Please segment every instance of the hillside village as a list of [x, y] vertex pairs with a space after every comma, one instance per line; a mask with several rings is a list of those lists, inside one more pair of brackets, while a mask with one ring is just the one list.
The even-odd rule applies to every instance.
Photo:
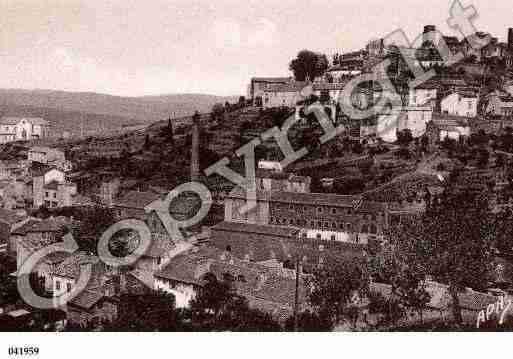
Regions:
[[[52, 123], [40, 117], [5, 116], [0, 119], [0, 328], [22, 327], [27, 330], [98, 331], [278, 330], [331, 331], [498, 330], [498, 318], [487, 308], [513, 296], [513, 242], [510, 235], [513, 216], [513, 28], [507, 31], [507, 43], [485, 32], [463, 39], [439, 34], [434, 26], [426, 25], [419, 48], [401, 48], [382, 39], [371, 41], [360, 50], [331, 57], [305, 50], [290, 62], [291, 76], [250, 78], [247, 93], [236, 101], [215, 104], [209, 112], [196, 112], [193, 116], [163, 118], [148, 125], [131, 127], [120, 133], [76, 138], [52, 137]], [[355, 77], [372, 72], [375, 65], [385, 59], [391, 61], [386, 73], [400, 98], [400, 106], [381, 109], [360, 120], [344, 113], [342, 91]], [[170, 234], [160, 215], [147, 207], [163, 201], [171, 190], [192, 180], [205, 185], [212, 195], [208, 214], [194, 225], [181, 229], [182, 239]], [[118, 268], [100, 260], [98, 241], [109, 227], [127, 218], [144, 222], [150, 232], [151, 243], [136, 262]], [[79, 244], [77, 250], [51, 253], [37, 263], [30, 278], [33, 287], [47, 299], [73, 293], [85, 265], [93, 272], [85, 288], [63, 306], [49, 310], [31, 308], [17, 293], [16, 278], [27, 259], [43, 248], [72, 238]], [[244, 156], [234, 152], [249, 142], [259, 140], [255, 150], [255, 209], [245, 213], [246, 190], [218, 172], [207, 175], [205, 170], [225, 157], [238, 174], [248, 173]], [[374, 107], [387, 92], [377, 80], [360, 82], [351, 94], [351, 104], [362, 110]], [[198, 195], [190, 190], [173, 199], [167, 209], [173, 220], [192, 219], [202, 205]], [[120, 229], [112, 238], [108, 249], [119, 258], [133, 252], [144, 239], [134, 231]], [[283, 167], [284, 154], [278, 137], [262, 135], [270, 129], [292, 122], [285, 135], [294, 150], [304, 146], [308, 153]], [[319, 106], [333, 126], [345, 125], [345, 130], [324, 143], [319, 139], [325, 131], [309, 106]], [[435, 44], [443, 40], [453, 53], [463, 53], [463, 60], [447, 67]], [[437, 75], [414, 87], [408, 86], [413, 77], [408, 62]], [[474, 40], [489, 36], [492, 41], [476, 51]], [[313, 71], [301, 71], [296, 62], [314, 62]], [[512, 330], [513, 318], [509, 315], [499, 329]]]

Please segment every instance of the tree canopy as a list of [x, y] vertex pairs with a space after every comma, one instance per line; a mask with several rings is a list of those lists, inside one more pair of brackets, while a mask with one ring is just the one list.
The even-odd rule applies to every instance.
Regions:
[[308, 78], [311, 82], [317, 77], [322, 76], [328, 68], [328, 60], [325, 54], [316, 53], [308, 50], [303, 50], [298, 53], [296, 58], [291, 61], [289, 65], [289, 69], [293, 72], [296, 81], [304, 81]]

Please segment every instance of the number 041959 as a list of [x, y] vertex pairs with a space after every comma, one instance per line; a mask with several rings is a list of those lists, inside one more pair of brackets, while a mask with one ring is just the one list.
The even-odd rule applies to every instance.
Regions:
[[11, 356], [34, 356], [39, 354], [39, 348], [37, 347], [9, 347], [8, 351], [8, 355]]

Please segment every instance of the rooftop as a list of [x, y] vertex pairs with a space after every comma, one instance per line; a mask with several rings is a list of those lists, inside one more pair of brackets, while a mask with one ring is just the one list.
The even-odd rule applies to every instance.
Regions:
[[22, 216], [13, 211], [8, 210], [6, 209], [0, 208], [0, 221], [3, 222], [7, 223], [11, 225], [20, 222], [26, 218], [26, 216]]
[[0, 119], [0, 125], [15, 125], [19, 123], [20, 121], [25, 120], [29, 122], [34, 125], [39, 125], [48, 126], [49, 124], [50, 123], [42, 118], [36, 117], [3, 117], [1, 118]]
[[123, 195], [115, 200], [113, 205], [121, 207], [130, 208], [143, 209], [149, 204], [160, 198], [160, 195], [152, 192], [128, 191]]
[[[319, 205], [335, 207], [354, 207], [357, 202], [358, 204], [358, 210], [363, 212], [372, 211], [383, 211], [387, 208], [385, 203], [366, 201], [360, 202], [361, 198], [360, 196], [347, 195], [340, 195], [329, 193], [309, 193], [287, 192], [270, 192], [259, 190], [257, 191], [257, 199], [263, 201], [277, 202], [294, 204], [315, 205]], [[247, 199], [245, 190], [237, 186], [227, 197]]]

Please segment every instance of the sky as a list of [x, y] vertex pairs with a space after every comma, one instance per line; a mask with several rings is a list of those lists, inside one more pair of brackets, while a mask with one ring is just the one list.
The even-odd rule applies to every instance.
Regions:
[[[400, 28], [413, 38], [420, 34], [424, 24], [432, 24], [448, 35], [456, 35], [446, 24], [452, 0], [336, 0], [272, 0], [241, 1], [221, 0], [201, 1], [191, 0], [117, 0], [62, 0], [58, 1], [38, 0], [0, 0], [0, 88], [51, 89], [70, 91], [89, 91], [124, 96], [136, 96], [181, 93], [202, 93], [218, 95], [244, 95], [250, 78], [254, 76], [289, 76], [288, 63], [303, 48], [328, 54], [362, 49], [370, 39], [380, 37]], [[463, 5], [474, 5], [479, 13], [474, 25], [480, 30], [490, 32], [505, 42], [507, 27], [513, 27], [513, 7], [510, 0], [462, 0]]]

